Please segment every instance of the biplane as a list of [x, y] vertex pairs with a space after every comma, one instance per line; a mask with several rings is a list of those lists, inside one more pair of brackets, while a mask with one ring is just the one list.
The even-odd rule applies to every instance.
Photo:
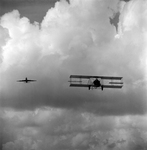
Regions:
[[23, 80], [17, 80], [17, 82], [25, 82], [23, 83], [35, 82], [37, 80], [31, 80], [27, 79], [27, 77]]
[[96, 76], [80, 75], [70, 75], [70, 80], [69, 80], [71, 88], [72, 87], [88, 87], [89, 90], [92, 89], [100, 88], [102, 90], [105, 88], [112, 88], [119, 89], [123, 87], [122, 77], [106, 76]]

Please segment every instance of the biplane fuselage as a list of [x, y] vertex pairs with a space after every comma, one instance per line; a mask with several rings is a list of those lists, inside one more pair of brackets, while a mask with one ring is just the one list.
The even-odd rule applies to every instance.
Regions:
[[123, 84], [122, 80], [121, 82], [122, 78], [122, 77], [105, 76], [95, 76], [79, 75], [71, 75], [70, 78], [70, 86], [73, 87], [88, 87], [89, 91], [91, 89], [97, 88], [101, 88], [102, 91], [105, 88], [117, 88], [115, 89], [119, 88], [118, 89], [122, 88]]

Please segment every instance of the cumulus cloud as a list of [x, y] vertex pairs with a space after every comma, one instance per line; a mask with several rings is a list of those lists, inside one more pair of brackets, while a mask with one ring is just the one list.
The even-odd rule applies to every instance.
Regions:
[[[2, 142], [4, 150], [15, 149], [41, 150], [54, 149], [87, 149], [122, 150], [147, 149], [146, 124], [146, 76], [147, 72], [146, 67], [147, 63], [146, 44], [147, 35], [146, 22], [146, 2], [142, 0], [136, 0], [127, 2], [112, 0], [108, 1], [88, 0], [71, 0], [68, 2], [63, 0], [56, 3], [54, 8], [49, 9], [41, 23], [36, 22], [32, 24], [28, 18], [24, 17], [20, 17], [19, 11], [15, 10], [0, 17], [0, 106], [4, 110], [0, 112], [0, 122]], [[103, 91], [93, 90], [89, 90], [82, 88], [70, 88], [68, 82], [70, 74], [122, 76], [124, 85], [121, 90], [107, 89]], [[118, 30], [117, 34], [115, 28], [108, 18], [112, 17], [114, 12], [119, 15]], [[37, 82], [26, 84], [17, 83], [17, 79], [23, 79], [26, 77], [37, 80]]]
[[[35, 109], [44, 106], [49, 106], [61, 108], [86, 109], [87, 111], [91, 111], [102, 114], [125, 114], [129, 113], [136, 114], [143, 114], [146, 110], [145, 92], [146, 88], [145, 74], [146, 56], [145, 47], [146, 45], [143, 39], [146, 37], [143, 30], [146, 30], [144, 23], [146, 8], [145, 10], [144, 1], [134, 1], [127, 3], [117, 1], [103, 2], [92, 0], [94, 1], [81, 1], [71, 0], [69, 4], [67, 1], [56, 2], [55, 7], [48, 11], [41, 24], [37, 23], [31, 24], [28, 18], [24, 17], [20, 18], [19, 11], [15, 10], [2, 16], [1, 19], [1, 32], [3, 32], [3, 39], [10, 39], [1, 47], [1, 88], [2, 94], [1, 102], [4, 107], [11, 107], [19, 109]], [[86, 92], [87, 89], [74, 89], [69, 88], [68, 81], [70, 74], [103, 75], [123, 76], [124, 80], [124, 86], [122, 90], [105, 90], [102, 94], [96, 91]], [[109, 8], [113, 9], [120, 12], [119, 32], [116, 36], [115, 28], [110, 24], [109, 16], [110, 18], [112, 12]], [[25, 77], [37, 79], [36, 83], [24, 85], [16, 82], [17, 79], [25, 78]], [[143, 24], [139, 24], [142, 20]]]

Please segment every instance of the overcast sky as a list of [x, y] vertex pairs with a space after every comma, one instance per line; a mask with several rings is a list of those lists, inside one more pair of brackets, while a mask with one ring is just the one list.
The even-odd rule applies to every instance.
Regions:
[[[91, 150], [97, 149], [108, 150], [142, 150], [147, 149], [147, 109], [146, 94], [147, 72], [146, 67], [147, 63], [146, 59], [147, 55], [146, 51], [147, 29], [147, 21], [146, 17], [147, 13], [147, 2], [143, 0], [122, 1], [118, 0], [71, 0], [68, 2], [65, 0], [57, 1], [20, 1], [5, 0], [1, 2], [0, 13], [0, 111], [0, 148], [4, 150], [14, 150], [18, 149], [23, 150], [60, 150], [64, 149]], [[69, 87], [69, 76], [73, 74], [93, 75], [116, 76], [122, 76], [124, 84], [122, 89], [89, 90], [86, 88], [77, 88]], [[15, 82], [19, 79], [23, 79], [26, 77], [37, 80], [37, 82], [27, 84]]]

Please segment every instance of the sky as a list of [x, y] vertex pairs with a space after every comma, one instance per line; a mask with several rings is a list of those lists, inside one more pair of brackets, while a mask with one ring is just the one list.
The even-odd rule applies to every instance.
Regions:
[[[147, 149], [147, 106], [146, 97], [147, 83], [147, 71], [146, 67], [147, 63], [147, 46], [146, 42], [147, 38], [147, 2], [143, 0], [108, 0], [76, 0], [44, 1], [2, 0], [0, 10], [0, 149], [5, 150], [60, 150], [96, 150], [143, 150]], [[69, 76], [73, 74], [115, 76], [123, 76], [123, 89], [105, 89], [102, 91], [98, 89], [92, 90], [85, 88], [79, 88], [69, 87]], [[26, 77], [37, 80], [37, 82], [27, 84], [15, 82], [19, 79], [23, 79]]]
[[0, 16], [4, 15], [6, 13], [10, 12], [14, 10], [18, 10], [20, 15], [20, 17], [24, 17], [24, 16], [28, 18], [32, 24], [35, 20], [37, 22], [41, 22], [43, 18], [48, 10], [49, 9], [52, 7], [54, 7], [55, 2], [57, 2], [57, 0], [1, 0], [0, 3]]

